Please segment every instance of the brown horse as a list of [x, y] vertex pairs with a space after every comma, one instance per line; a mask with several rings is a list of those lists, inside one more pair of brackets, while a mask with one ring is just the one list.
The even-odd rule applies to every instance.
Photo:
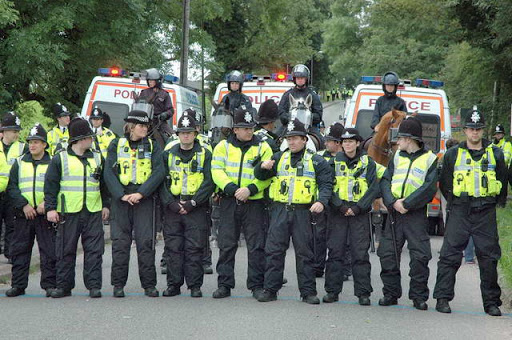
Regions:
[[405, 112], [393, 109], [393, 110], [386, 113], [381, 119], [379, 123], [375, 128], [376, 132], [371, 139], [365, 142], [365, 147], [369, 156], [376, 162], [386, 167], [396, 147], [394, 148], [390, 140], [389, 132], [391, 128], [397, 128], [406, 116]]

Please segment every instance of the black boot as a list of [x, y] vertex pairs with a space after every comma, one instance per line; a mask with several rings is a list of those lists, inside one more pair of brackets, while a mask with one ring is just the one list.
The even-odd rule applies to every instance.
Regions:
[[225, 298], [231, 296], [230, 288], [224, 286], [220, 286], [212, 295], [212, 297], [217, 299], [221, 298]]
[[501, 316], [502, 314], [498, 306], [494, 305], [491, 305], [487, 307], [486, 306], [485, 311], [486, 313], [491, 316]]
[[8, 297], [17, 297], [15, 296], [25, 295], [25, 289], [20, 288], [16, 287], [13, 287], [6, 291], [5, 295]]
[[262, 295], [264, 291], [264, 289], [260, 287], [261, 288], [256, 288], [252, 290], [252, 295], [254, 299], [259, 300], [259, 299]]
[[397, 298], [395, 298], [391, 296], [385, 296], [379, 300], [379, 305], [382, 306], [386, 306], [397, 305]]
[[120, 298], [126, 297], [124, 292], [123, 287], [114, 287], [113, 292], [113, 297]]
[[360, 296], [358, 300], [359, 304], [359, 305], [363, 306], [367, 306], [371, 305], [370, 297], [368, 296]]
[[264, 290], [263, 292], [258, 299], [259, 302], [268, 302], [277, 300], [277, 294], [268, 290]]
[[71, 296], [71, 290], [69, 290], [61, 288], [57, 288], [51, 293], [51, 297], [54, 298], [60, 298], [64, 297]]
[[51, 297], [51, 293], [56, 289], [54, 288], [47, 288], [45, 289], [46, 295], [46, 297]]
[[100, 298], [102, 297], [101, 290], [99, 289], [91, 289], [89, 295], [92, 298]]
[[320, 301], [316, 295], [308, 295], [303, 297], [302, 296], [302, 301], [309, 304], [320, 304]]
[[145, 295], [149, 297], [159, 297], [159, 292], [155, 287], [145, 288]]
[[211, 266], [212, 265], [205, 265], [203, 266], [204, 274], [208, 275], [213, 274], [213, 270]]
[[428, 310], [428, 306], [426, 302], [421, 299], [414, 299], [413, 302], [414, 307], [419, 310]]
[[180, 287], [174, 286], [168, 286], [168, 288], [164, 291], [162, 295], [166, 297], [170, 297], [179, 295], [181, 294]]
[[197, 288], [191, 288], [191, 297], [198, 298], [202, 297], [202, 293], [200, 288], [196, 287]]
[[447, 299], [438, 299], [436, 305], [436, 309], [438, 312], [445, 313], [451, 313], [451, 309], [449, 305], [449, 303]]
[[332, 303], [338, 301], [339, 301], [339, 295], [334, 293], [327, 293], [327, 294], [323, 296], [322, 301], [325, 303]]

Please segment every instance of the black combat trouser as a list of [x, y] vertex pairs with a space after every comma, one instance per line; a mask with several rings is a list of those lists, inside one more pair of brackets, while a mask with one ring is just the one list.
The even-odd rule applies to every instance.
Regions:
[[28, 285], [29, 272], [33, 246], [35, 237], [37, 240], [40, 257], [40, 266], [41, 274], [40, 285], [42, 289], [56, 288], [56, 266], [55, 243], [55, 233], [54, 229], [44, 216], [39, 215], [33, 220], [28, 220], [23, 217], [17, 217], [15, 221], [15, 228], [12, 237], [12, 242], [10, 250], [12, 261], [12, 287], [26, 289]]
[[315, 273], [321, 276], [324, 272], [326, 264], [327, 250], [327, 240], [328, 214], [328, 207], [323, 212], [316, 217], [316, 224], [314, 230], [314, 241], [315, 261], [314, 263]]
[[88, 290], [95, 289], [101, 289], [102, 285], [102, 258], [104, 251], [104, 233], [102, 221], [102, 212], [90, 212], [84, 207], [79, 213], [69, 213], [64, 215], [65, 223], [59, 225], [56, 237], [56, 247], [57, 261], [56, 266], [57, 274], [57, 288], [61, 288], [69, 291], [75, 287], [75, 271], [78, 239], [81, 237], [84, 254], [84, 265], [83, 274], [85, 286]]
[[402, 294], [400, 267], [396, 263], [390, 223], [393, 218], [395, 221], [395, 231], [398, 255], [400, 261], [402, 249], [406, 240], [410, 258], [410, 269], [409, 273], [410, 279], [409, 298], [412, 300], [417, 299], [428, 300], [429, 296], [428, 280], [429, 276], [429, 270], [428, 263], [432, 256], [429, 236], [427, 232], [428, 228], [428, 219], [426, 213], [426, 207], [421, 209], [411, 210], [403, 215], [394, 211], [389, 213], [394, 215], [387, 219], [386, 229], [383, 232], [377, 254], [379, 256], [382, 270], [380, 275], [384, 285], [383, 290], [384, 295], [396, 298], [400, 298]]
[[343, 286], [344, 265], [347, 243], [349, 243], [352, 262], [352, 270], [354, 281], [354, 295], [358, 297], [366, 296], [370, 296], [373, 290], [371, 284], [371, 266], [368, 253], [370, 245], [370, 229], [368, 215], [364, 213], [353, 217], [346, 217], [337, 210], [332, 210], [328, 219], [327, 242], [327, 246], [329, 250], [329, 257], [326, 264], [325, 285], [325, 289], [327, 293], [341, 294]]
[[200, 288], [203, 283], [203, 270], [202, 257], [208, 241], [208, 234], [207, 207], [197, 207], [184, 216], [167, 209], [165, 211], [164, 238], [167, 269], [167, 286], [181, 287], [184, 283], [186, 279], [188, 289], [195, 288]]
[[12, 235], [14, 231], [15, 225], [15, 211], [11, 203], [10, 203], [8, 195], [5, 192], [1, 194], [0, 201], [0, 236], [3, 228], [3, 246], [1, 250], [6, 258], [10, 258], [10, 248], [12, 241]]
[[203, 247], [202, 261], [202, 265], [205, 266], [211, 266], [212, 264], [212, 251], [210, 245], [210, 237], [212, 234], [213, 223], [212, 222], [212, 206], [210, 205], [206, 207], [206, 212], [205, 210], [207, 221], [207, 241], [204, 248]]
[[271, 206], [270, 213], [270, 222], [265, 250], [266, 258], [266, 262], [265, 281], [264, 288], [272, 292], [278, 292], [283, 284], [283, 279], [286, 251], [289, 247], [290, 237], [292, 238], [296, 259], [296, 269], [301, 297], [317, 294], [316, 287], [314, 263], [315, 263], [314, 250], [314, 226], [311, 222], [311, 214], [309, 210], [309, 205], [288, 206], [284, 204], [275, 203]]
[[138, 260], [139, 276], [141, 283], [142, 289], [155, 288], [157, 283], [155, 261], [155, 250], [153, 246], [156, 235], [156, 230], [153, 230], [153, 198], [149, 196], [133, 206], [126, 202], [120, 200], [112, 201], [112, 215], [110, 220], [111, 228], [112, 250], [112, 261], [111, 284], [115, 287], [124, 287], [127, 282], [128, 276], [130, 255], [132, 240], [135, 239]]
[[453, 205], [447, 218], [446, 230], [438, 264], [437, 280], [433, 295], [434, 299], [447, 299], [451, 301], [454, 297], [454, 287], [456, 279], [456, 274], [461, 264], [463, 252], [467, 245], [471, 235], [473, 239], [479, 264], [480, 276], [480, 287], [484, 308], [494, 305], [499, 307], [502, 303], [500, 298], [501, 290], [498, 282], [497, 265], [501, 255], [496, 217], [496, 209], [494, 205], [486, 206], [481, 209], [469, 209], [467, 205]]
[[235, 288], [235, 277], [234, 273], [235, 257], [241, 230], [244, 233], [247, 247], [248, 257], [248, 267], [247, 288], [250, 290], [263, 287], [265, 268], [265, 257], [264, 244], [265, 240], [264, 229], [264, 204], [262, 200], [249, 200], [245, 203], [237, 201], [234, 197], [223, 197], [220, 201], [220, 222], [218, 232], [219, 257], [216, 269], [218, 274], [218, 287], [223, 286], [229, 288]]

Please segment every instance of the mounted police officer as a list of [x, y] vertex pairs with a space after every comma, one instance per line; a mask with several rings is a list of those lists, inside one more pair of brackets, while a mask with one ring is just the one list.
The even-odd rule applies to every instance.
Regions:
[[53, 106], [53, 113], [57, 120], [58, 124], [52, 129], [48, 133], [48, 137], [49, 151], [51, 156], [55, 155], [57, 151], [66, 150], [68, 145], [69, 135], [68, 126], [69, 126], [71, 114], [64, 105], [58, 103]]
[[177, 131], [179, 143], [163, 153], [164, 166], [167, 179], [161, 187], [160, 194], [165, 211], [164, 228], [163, 228], [167, 269], [167, 288], [164, 292], [163, 296], [175, 296], [181, 294], [180, 288], [185, 280], [192, 297], [202, 297], [201, 287], [203, 283], [203, 256], [208, 240], [208, 229], [210, 225], [208, 219], [209, 199], [213, 192], [214, 186], [211, 175], [211, 152], [202, 145], [197, 138], [196, 121], [193, 115], [188, 115], [186, 111], [179, 120]]
[[218, 281], [218, 288], [213, 294], [213, 298], [222, 298], [230, 296], [231, 289], [235, 287], [235, 275], [234, 270], [236, 253], [241, 230], [244, 233], [247, 245], [248, 257], [248, 269], [247, 288], [252, 291], [255, 298], [259, 296], [263, 289], [265, 262], [264, 244], [265, 240], [264, 219], [264, 189], [269, 186], [270, 181], [262, 181], [255, 178], [254, 173], [254, 168], [258, 162], [271, 159], [272, 151], [267, 142], [262, 142], [258, 136], [254, 136], [254, 129], [255, 123], [250, 110], [239, 107], [235, 112], [234, 116], [233, 133], [227, 139], [222, 141], [215, 147], [211, 166], [213, 179], [220, 190], [220, 223], [218, 234], [219, 257], [217, 265]]
[[57, 265], [57, 287], [51, 294], [51, 298], [59, 298], [71, 295], [71, 291], [75, 285], [75, 270], [78, 238], [81, 238], [84, 252], [84, 282], [91, 298], [101, 298], [102, 276], [102, 256], [104, 252], [104, 233], [102, 220], [107, 220], [109, 215], [109, 197], [102, 177], [103, 161], [100, 153], [93, 150], [92, 145], [94, 134], [86, 120], [76, 117], [69, 125], [69, 144], [66, 150], [59, 151], [53, 158], [46, 173], [44, 188], [45, 200], [45, 209], [48, 221], [58, 224], [56, 239]]
[[409, 117], [400, 124], [398, 132], [398, 149], [379, 183], [384, 203], [388, 209], [387, 225], [382, 235], [377, 253], [380, 259], [381, 267], [381, 278], [384, 284], [383, 291], [384, 297], [379, 300], [379, 305], [384, 306], [395, 305], [402, 294], [400, 266], [400, 259], [401, 251], [406, 240], [410, 255], [410, 280], [409, 297], [413, 302], [415, 308], [419, 310], [428, 310], [427, 302], [429, 295], [428, 283], [429, 271], [428, 263], [432, 256], [429, 237], [427, 232], [428, 226], [426, 207], [436, 193], [438, 176], [436, 155], [426, 149], [422, 140], [422, 126], [420, 120], [414, 117]]
[[371, 124], [371, 128], [375, 130], [375, 126], [379, 123], [381, 119], [385, 114], [393, 109], [399, 110], [407, 113], [407, 107], [405, 101], [401, 98], [396, 95], [397, 90], [400, 82], [397, 73], [390, 71], [385, 73], [383, 77], [382, 84], [384, 95], [379, 97], [376, 102], [372, 120]]
[[498, 124], [495, 128], [494, 132], [493, 133], [493, 143], [497, 146], [503, 151], [505, 162], [507, 166], [510, 166], [512, 158], [512, 143], [504, 138], [505, 136], [505, 130], [503, 125], [502, 124]]
[[318, 128], [323, 116], [323, 106], [317, 93], [309, 87], [310, 75], [309, 69], [304, 64], [297, 64], [292, 71], [293, 82], [295, 83], [295, 87], [285, 92], [281, 98], [279, 104], [279, 115], [282, 125], [285, 126], [289, 123], [290, 117], [290, 101], [289, 96], [291, 95], [296, 99], [301, 98], [305, 99], [308, 95], [312, 95], [312, 104], [310, 109], [312, 113], [312, 121], [313, 127]]
[[276, 300], [278, 292], [282, 286], [286, 252], [291, 237], [293, 241], [296, 257], [296, 265], [300, 294], [303, 301], [309, 304], [319, 304], [316, 288], [314, 262], [314, 238], [317, 214], [321, 213], [327, 205], [332, 193], [332, 170], [324, 159], [305, 148], [307, 140], [307, 132], [303, 123], [296, 119], [288, 123], [286, 136], [290, 150], [274, 154], [271, 160], [264, 161], [256, 166], [255, 176], [261, 180], [273, 180], [270, 189], [270, 196], [273, 201], [270, 212], [270, 224], [265, 248], [266, 260], [266, 267], [264, 285], [264, 292], [259, 296], [258, 301], [265, 302]]
[[130, 253], [133, 237], [135, 240], [138, 260], [139, 276], [145, 295], [151, 297], [158, 297], [159, 293], [156, 287], [155, 249], [154, 245], [156, 234], [153, 220], [155, 205], [154, 195], [165, 177], [159, 145], [147, 137], [150, 120], [146, 112], [133, 110], [125, 118], [124, 136], [116, 139], [109, 144], [105, 173], [105, 180], [112, 197], [112, 217], [111, 221], [112, 255], [112, 262], [111, 283], [114, 287], [113, 292], [114, 297], [125, 297], [124, 288], [128, 278]]
[[255, 135], [259, 136], [261, 140], [267, 142], [271, 148], [273, 153], [279, 152], [279, 147], [277, 143], [278, 137], [273, 131], [275, 128], [275, 122], [279, 117], [278, 111], [278, 107], [274, 100], [270, 99], [261, 104], [258, 113], [256, 120], [258, 123], [255, 130]]
[[44, 181], [46, 172], [51, 159], [49, 154], [46, 150], [48, 146], [47, 141], [47, 132], [40, 124], [36, 124], [30, 131], [27, 140], [29, 147], [29, 152], [17, 160], [13, 165], [11, 169], [8, 191], [9, 197], [17, 217], [15, 223], [10, 252], [13, 264], [12, 269], [12, 288], [6, 291], [6, 296], [11, 297], [24, 295], [28, 284], [29, 272], [33, 245], [36, 236], [40, 255], [41, 278], [40, 285], [46, 292], [48, 298], [56, 285], [55, 233], [50, 223], [46, 220], [44, 204]]
[[247, 110], [251, 111], [252, 107], [252, 104], [248, 96], [242, 93], [243, 84], [244, 80], [244, 76], [241, 72], [237, 70], [233, 70], [227, 75], [226, 79], [228, 90], [229, 92], [222, 98], [221, 103], [222, 105], [227, 106], [228, 112], [234, 112], [238, 107], [244, 106]]
[[497, 265], [501, 255], [501, 251], [498, 238], [496, 215], [496, 205], [505, 207], [507, 192], [507, 170], [502, 150], [489, 141], [482, 138], [485, 126], [485, 120], [483, 114], [476, 109], [466, 118], [464, 129], [467, 140], [448, 150], [444, 156], [440, 180], [440, 188], [443, 195], [448, 200], [446, 230], [438, 264], [437, 279], [433, 297], [437, 300], [436, 310], [443, 313], [451, 313], [449, 303], [454, 297], [455, 276], [462, 262], [462, 253], [468, 243], [469, 237], [473, 238], [479, 265], [481, 283], [480, 285], [484, 309], [486, 313], [492, 316], [501, 316], [499, 307], [502, 303], [500, 298], [501, 290], [498, 282]]
[[323, 302], [330, 303], [337, 301], [343, 287], [345, 248], [350, 243], [350, 248], [354, 281], [354, 295], [358, 297], [360, 305], [370, 305], [370, 295], [373, 290], [371, 284], [371, 268], [368, 251], [370, 246], [370, 226], [367, 213], [371, 210], [373, 201], [379, 193], [379, 185], [377, 180], [375, 163], [365, 152], [361, 150], [360, 145], [363, 140], [356, 129], [347, 128], [340, 137], [343, 144], [343, 152], [339, 152], [335, 157], [331, 158], [330, 163], [334, 168], [335, 180], [332, 197], [330, 202], [331, 206], [328, 222], [327, 243], [329, 254], [326, 267], [325, 289], [327, 293], [323, 298]]
[[[0, 163], [6, 162], [5, 172], [7, 180], [5, 184], [7, 186], [10, 170], [16, 159], [28, 151], [27, 144], [18, 141], [21, 128], [21, 123], [19, 118], [15, 112], [8, 112], [2, 117], [1, 128], [3, 135], [2, 141], [0, 144]], [[11, 244], [11, 236], [14, 230], [14, 220], [15, 218], [11, 200], [5, 194], [0, 197], [0, 230], [3, 224], [2, 221], [5, 223], [4, 242], [3, 252], [6, 258], [10, 259], [9, 249]]]
[[89, 120], [92, 126], [93, 132], [95, 133], [94, 142], [94, 146], [97, 151], [100, 151], [103, 157], [106, 158], [107, 154], [107, 150], [110, 142], [116, 138], [116, 135], [109, 129], [103, 126], [104, 118], [104, 113], [99, 107], [94, 107], [89, 117]]

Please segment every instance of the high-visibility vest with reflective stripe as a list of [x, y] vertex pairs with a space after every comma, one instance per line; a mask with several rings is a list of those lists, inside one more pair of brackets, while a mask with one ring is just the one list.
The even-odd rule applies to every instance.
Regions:
[[0, 151], [0, 192], [4, 192], [6, 189], [8, 184], [9, 176], [9, 166], [6, 161], [3, 151]]
[[21, 160], [18, 163], [18, 187], [22, 195], [32, 207], [36, 207], [44, 201], [44, 184], [45, 176], [49, 164], [37, 164], [34, 168], [34, 163]]
[[[206, 136], [202, 134], [198, 134], [195, 138], [199, 141], [200, 145], [211, 152], [212, 152], [212, 148], [209, 142], [209, 138]], [[178, 136], [174, 135], [172, 136], [171, 136], [169, 141], [164, 148], [164, 151], [170, 150], [173, 146], [180, 143], [179, 138]]]
[[58, 125], [48, 132], [47, 139], [49, 146], [49, 152], [51, 156], [55, 155], [58, 151], [62, 150], [66, 150], [68, 146], [69, 136], [69, 130], [67, 127], [65, 133], [62, 133]]
[[409, 158], [400, 156], [400, 152], [397, 151], [394, 156], [394, 171], [391, 183], [391, 190], [394, 197], [398, 199], [407, 197], [423, 185], [424, 182], [429, 169], [436, 159], [436, 155], [429, 151], [418, 157], [412, 162]]
[[108, 149], [110, 142], [116, 138], [115, 134], [110, 130], [107, 128], [102, 127], [102, 134], [100, 135], [96, 134], [97, 144], [95, 141], [95, 147], [97, 151], [100, 151], [103, 157], [106, 158]]
[[[253, 145], [242, 155], [242, 149], [231, 145], [226, 139], [217, 145], [214, 151], [211, 164], [213, 180], [217, 186], [222, 189], [228, 184], [232, 182], [241, 187], [246, 187], [251, 184], [256, 179], [254, 175], [254, 166], [260, 161], [264, 161], [262, 152], [265, 152], [262, 147], [268, 148], [270, 157], [271, 153], [270, 148], [266, 142], [261, 142], [256, 145]], [[254, 195], [249, 197], [250, 201], [263, 198], [263, 192], [264, 188], [258, 187], [259, 191]], [[226, 181], [217, 176], [215, 172], [220, 170], [227, 176]]]
[[[66, 150], [59, 152], [62, 170], [58, 200], [57, 211], [63, 213], [76, 213], [81, 211], [84, 207], [84, 198], [86, 207], [89, 212], [97, 212], [102, 210], [102, 202], [100, 190], [100, 184], [99, 179], [96, 179], [92, 176], [96, 173], [101, 173], [101, 169], [97, 169], [101, 166], [101, 156], [99, 152], [93, 151], [94, 158], [87, 158], [88, 163], [86, 167], [77, 156], [71, 155]], [[61, 194], [65, 196], [65, 211], [62, 211]]]
[[[453, 176], [453, 195], [459, 197], [465, 192], [472, 197], [483, 197], [496, 196], [501, 192], [502, 182], [496, 179], [496, 161], [492, 147], [492, 145], [489, 145], [479, 161], [474, 161], [471, 156], [468, 150], [459, 147], [456, 161], [455, 162]], [[488, 171], [483, 171], [486, 167]]]
[[193, 157], [189, 162], [185, 163], [182, 161], [180, 157], [172, 153], [169, 153], [168, 160], [168, 164], [170, 180], [170, 190], [172, 194], [176, 196], [183, 195], [194, 195], [201, 185], [204, 179], [204, 168], [205, 148], [201, 147], [201, 152], [195, 152]]
[[504, 154], [505, 162], [508, 168], [512, 159], [512, 143], [508, 141], [506, 141], [503, 137], [496, 146], [501, 148]]
[[270, 189], [272, 201], [289, 204], [308, 204], [315, 201], [317, 193], [316, 175], [312, 159], [314, 154], [306, 150], [304, 154], [303, 159], [298, 162], [296, 168], [291, 167], [291, 151], [285, 151], [281, 156], [277, 166], [277, 174], [273, 180]]
[[131, 149], [128, 139], [123, 137], [119, 139], [117, 150], [117, 161], [119, 165], [120, 172], [119, 177], [121, 184], [126, 185], [130, 183], [135, 184], [143, 184], [150, 176], [152, 172], [152, 164], [151, 160], [152, 156], [153, 146], [151, 139], [148, 139], [150, 146], [150, 150], [148, 151], [144, 150], [142, 157], [139, 159], [139, 149]]
[[15, 141], [11, 146], [7, 154], [4, 153], [3, 144], [4, 143], [0, 143], [0, 147], [2, 152], [0, 152], [0, 157], [3, 157], [7, 163], [10, 169], [14, 163], [19, 157], [23, 155], [25, 147], [25, 143], [22, 143], [18, 141]]
[[358, 202], [364, 195], [368, 189], [367, 174], [367, 169], [369, 161], [367, 155], [364, 155], [359, 158], [357, 165], [353, 169], [349, 169], [346, 162], [334, 160], [335, 170], [335, 178], [334, 193], [336, 193], [341, 200], [352, 202]]
[[386, 170], [386, 167], [378, 163], [374, 163], [376, 164], [376, 178], [380, 180], [383, 176]]

